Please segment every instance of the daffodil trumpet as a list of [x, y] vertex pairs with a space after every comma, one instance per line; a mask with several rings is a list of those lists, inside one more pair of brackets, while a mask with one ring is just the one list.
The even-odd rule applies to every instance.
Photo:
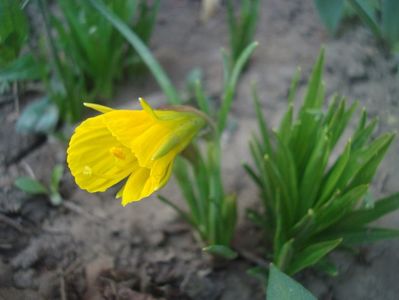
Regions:
[[175, 157], [186, 148], [197, 134], [207, 123], [206, 119], [203, 114], [192, 108], [182, 106], [170, 107], [160, 110], [154, 110], [145, 100], [140, 98], [141, 110], [117, 110], [97, 104], [85, 103], [86, 106], [102, 113], [100, 115], [87, 119], [78, 126], [71, 138], [67, 152], [67, 163], [76, 182], [79, 187], [92, 193], [105, 191], [112, 186], [124, 180], [124, 184], [117, 194], [117, 198], [122, 198], [122, 205], [124, 206], [131, 202], [140, 200], [150, 195], [164, 186], [170, 178]]

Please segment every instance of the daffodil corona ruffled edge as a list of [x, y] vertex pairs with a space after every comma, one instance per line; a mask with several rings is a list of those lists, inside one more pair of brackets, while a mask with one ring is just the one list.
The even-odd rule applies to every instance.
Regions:
[[170, 178], [174, 160], [177, 154], [186, 148], [202, 127], [207, 123], [200, 113], [180, 107], [164, 110], [153, 110], [146, 100], [139, 98], [143, 110], [115, 110], [111, 108], [95, 104], [88, 104], [84, 105], [103, 113], [84, 121], [77, 127], [71, 138], [67, 152], [67, 163], [76, 182], [79, 187], [90, 192], [102, 192], [121, 181], [126, 180], [116, 197], [121, 198], [123, 207], [131, 202], [140, 200], [150, 195], [164, 186]]

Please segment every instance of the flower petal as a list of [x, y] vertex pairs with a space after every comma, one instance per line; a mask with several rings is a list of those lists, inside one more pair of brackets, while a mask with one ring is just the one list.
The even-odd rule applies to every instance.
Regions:
[[79, 187], [90, 192], [104, 191], [113, 185], [127, 177], [137, 165], [137, 160], [129, 149], [122, 144], [113, 136], [104, 123], [104, 114], [88, 119], [76, 128], [75, 132], [70, 141], [68, 149], [67, 163], [75, 180]]
[[113, 109], [109, 107], [93, 103], [89, 103], [85, 102], [83, 105], [97, 111], [102, 113], [106, 113], [112, 111], [113, 111]]

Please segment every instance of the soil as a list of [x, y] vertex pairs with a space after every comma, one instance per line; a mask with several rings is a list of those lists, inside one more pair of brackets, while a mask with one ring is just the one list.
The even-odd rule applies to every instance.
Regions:
[[[53, 165], [65, 162], [65, 144], [53, 138], [20, 135], [15, 132], [15, 111], [12, 102], [1, 102], [0, 107], [1, 124], [0, 135], [0, 299], [186, 299], [227, 300], [264, 299], [264, 291], [258, 280], [245, 273], [258, 260], [264, 263], [259, 233], [244, 216], [245, 207], [258, 207], [258, 196], [256, 188], [246, 176], [241, 166], [241, 161], [250, 161], [247, 145], [248, 138], [256, 128], [250, 93], [251, 82], [256, 81], [264, 110], [271, 124], [275, 126], [286, 105], [287, 88], [297, 66], [301, 67], [306, 79], [322, 44], [327, 50], [325, 78], [328, 97], [336, 91], [367, 106], [370, 116], [380, 116], [379, 132], [399, 129], [398, 106], [399, 87], [396, 72], [397, 63], [363, 26], [353, 23], [344, 25], [337, 37], [331, 37], [322, 26], [311, 1], [289, 0], [264, 0], [262, 6], [257, 34], [259, 45], [246, 72], [242, 75], [232, 113], [231, 124], [224, 143], [224, 173], [226, 189], [238, 193], [240, 216], [235, 245], [244, 255], [231, 262], [216, 261], [201, 251], [201, 244], [187, 225], [172, 210], [153, 197], [123, 208], [114, 197], [115, 190], [100, 194], [89, 194], [78, 189], [67, 171], [63, 177], [61, 191], [65, 200], [62, 205], [53, 208], [45, 197], [29, 197], [12, 186], [16, 177], [34, 173], [37, 178], [47, 182]], [[171, 0], [162, 2], [158, 22], [152, 42], [152, 49], [176, 85], [183, 91], [187, 74], [196, 66], [203, 71], [206, 88], [216, 99], [221, 92], [222, 76], [220, 48], [229, 44], [224, 10], [220, 9], [205, 25], [199, 22], [200, 1]], [[361, 248], [360, 254], [334, 253], [332, 257], [339, 267], [339, 276], [332, 278], [310, 270], [297, 278], [320, 299], [356, 300], [379, 299], [391, 300], [398, 299], [399, 240], [392, 240]], [[140, 95], [153, 103], [162, 103], [163, 96], [153, 79], [148, 76], [140, 79], [127, 79], [119, 88], [113, 106], [131, 106]], [[375, 197], [391, 194], [398, 190], [399, 172], [399, 142], [395, 140], [372, 186]], [[173, 180], [160, 192], [174, 199], [180, 206], [183, 202]], [[399, 228], [399, 211], [379, 221], [380, 225]], [[31, 97], [21, 97], [21, 106], [29, 102]], [[301, 92], [305, 83], [303, 79], [300, 83]]]

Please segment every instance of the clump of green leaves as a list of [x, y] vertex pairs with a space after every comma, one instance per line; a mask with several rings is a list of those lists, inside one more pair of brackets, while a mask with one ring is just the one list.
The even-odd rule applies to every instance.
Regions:
[[[63, 54], [66, 65], [74, 64], [74, 70], [79, 79], [84, 81], [86, 89], [96, 96], [110, 97], [113, 93], [113, 88], [116, 80], [121, 78], [123, 72], [129, 64], [140, 64], [141, 60], [134, 51], [129, 51], [123, 38], [112, 25], [109, 21], [103, 18], [87, 1], [67, 0], [57, 0], [65, 20], [52, 16], [52, 23], [57, 31], [57, 47]], [[143, 0], [107, 1], [103, 2], [109, 10], [133, 29], [144, 43], [148, 43], [150, 39], [155, 23], [159, 5], [159, 0], [152, 5]]]
[[39, 62], [31, 53], [28, 53], [21, 55], [21, 51], [24, 47], [28, 39], [28, 22], [22, 7], [22, 1], [6, 0], [0, 2], [0, 94], [2, 89], [1, 87], [7, 85], [12, 82], [30, 80], [40, 79], [46, 72], [44, 64]]
[[224, 68], [226, 77], [222, 101], [222, 105], [216, 115], [213, 115], [210, 109], [209, 99], [206, 95], [199, 80], [194, 83], [197, 104], [203, 113], [207, 115], [209, 119], [216, 119], [214, 130], [205, 140], [205, 152], [201, 151], [200, 146], [193, 146], [184, 153], [182, 157], [176, 160], [174, 173], [189, 210], [183, 211], [175, 206], [171, 201], [161, 196], [160, 199], [175, 208], [196, 230], [206, 245], [204, 250], [215, 255], [230, 259], [234, 258], [238, 255], [229, 247], [234, 234], [237, 216], [237, 206], [235, 194], [226, 194], [223, 184], [221, 168], [222, 155], [221, 144], [221, 137], [226, 126], [227, 119], [234, 96], [234, 92], [240, 72], [256, 47], [257, 43], [251, 43], [242, 53], [231, 72], [226, 64]]
[[17, 178], [14, 183], [17, 188], [23, 191], [28, 194], [33, 195], [43, 195], [47, 196], [50, 201], [51, 205], [57, 206], [62, 203], [63, 199], [59, 192], [59, 188], [60, 184], [64, 171], [64, 167], [61, 165], [56, 165], [53, 169], [51, 175], [51, 180], [49, 185], [47, 186], [35, 178], [26, 176]]
[[256, 107], [260, 136], [251, 141], [250, 148], [254, 161], [255, 169], [247, 165], [245, 167], [260, 189], [264, 210], [262, 214], [252, 211], [250, 215], [266, 232], [273, 246], [273, 261], [278, 268], [290, 275], [316, 264], [327, 271], [335, 272], [324, 256], [339, 246], [353, 246], [382, 239], [399, 236], [399, 230], [371, 227], [369, 223], [398, 208], [399, 204], [399, 193], [370, 204], [369, 188], [378, 167], [394, 137], [393, 133], [384, 133], [373, 139], [373, 133], [377, 123], [377, 119], [368, 120], [366, 109], [362, 110], [356, 129], [341, 151], [337, 158], [333, 158], [333, 151], [339, 151], [338, 143], [356, 110], [357, 102], [347, 107], [347, 101], [342, 97], [336, 95], [325, 113], [322, 107], [325, 99], [322, 77], [324, 51], [322, 51], [314, 67], [303, 103], [295, 117], [293, 104], [298, 76], [294, 79], [289, 96], [290, 102], [278, 129], [270, 132], [256, 96]]
[[229, 30], [230, 46], [230, 56], [231, 66], [234, 66], [235, 62], [237, 61], [241, 54], [248, 45], [253, 42], [257, 24], [258, 20], [260, 5], [261, 0], [245, 0], [241, 1], [241, 5], [239, 9], [235, 9], [232, 0], [227, 0], [227, 13]]
[[395, 0], [341, 0], [330, 1], [326, 0], [315, 0], [315, 5], [324, 24], [328, 30], [335, 33], [344, 15], [354, 15], [360, 18], [363, 23], [371, 30], [376, 37], [386, 42], [391, 49], [395, 52], [399, 52], [399, 19], [397, 16], [399, 9], [399, 1]]

